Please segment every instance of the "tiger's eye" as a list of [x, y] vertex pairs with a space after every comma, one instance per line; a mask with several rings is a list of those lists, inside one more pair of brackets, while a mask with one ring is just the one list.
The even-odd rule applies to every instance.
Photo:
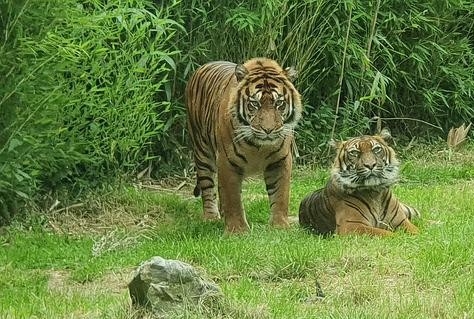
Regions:
[[286, 103], [285, 100], [279, 99], [281, 100], [276, 100], [275, 103], [274, 103], [277, 109], [282, 107], [285, 106]]
[[349, 156], [355, 158], [356, 156], [357, 158], [360, 152], [357, 150], [352, 150], [348, 152], [348, 154]]
[[257, 100], [249, 100], [249, 103], [252, 108], [257, 109], [259, 108], [260, 104]]
[[382, 153], [382, 147], [378, 145], [373, 148], [373, 153], [377, 155]]

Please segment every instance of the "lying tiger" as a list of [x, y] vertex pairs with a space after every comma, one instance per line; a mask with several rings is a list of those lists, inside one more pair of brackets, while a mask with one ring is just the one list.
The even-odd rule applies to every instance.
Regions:
[[[277, 227], [288, 227], [288, 208], [292, 162], [292, 148], [294, 144], [293, 130], [301, 116], [302, 108], [300, 95], [291, 82], [296, 72], [291, 68], [284, 69], [275, 61], [264, 58], [254, 58], [240, 65], [224, 61], [210, 62], [198, 68], [187, 83], [186, 98], [188, 129], [192, 142], [197, 179], [194, 196], [202, 196], [204, 219], [217, 219], [223, 214], [226, 233], [244, 232], [249, 229], [241, 199], [242, 180], [247, 176], [259, 173], [263, 175], [270, 204], [271, 215], [270, 223]], [[219, 208], [217, 203], [216, 184], [218, 184]]]
[[299, 213], [299, 221], [301, 226], [318, 234], [364, 234], [384, 236], [390, 236], [396, 228], [401, 228], [412, 234], [418, 234], [418, 228], [409, 221], [420, 214], [416, 209], [402, 203], [392, 194], [391, 186], [398, 180], [399, 164], [395, 152], [386, 142], [391, 138], [388, 130], [383, 130], [380, 135], [370, 136], [362, 136], [336, 143], [337, 153], [333, 165], [330, 178], [325, 187], [306, 196], [300, 204]]

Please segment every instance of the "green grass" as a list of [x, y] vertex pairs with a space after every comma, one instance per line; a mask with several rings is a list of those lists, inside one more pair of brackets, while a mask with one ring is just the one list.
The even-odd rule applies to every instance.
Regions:
[[[200, 200], [191, 197], [192, 180], [181, 190], [151, 190], [147, 187], [118, 186], [113, 190], [91, 195], [81, 201], [82, 207], [49, 214], [33, 214], [27, 220], [0, 230], [0, 318], [136, 318], [140, 316], [131, 308], [126, 286], [139, 263], [155, 255], [182, 260], [202, 269], [223, 288], [228, 304], [223, 310], [207, 314], [186, 313], [181, 318], [472, 318], [474, 314], [474, 206], [474, 152], [470, 146], [462, 153], [428, 157], [424, 154], [405, 155], [402, 173], [404, 178], [394, 189], [398, 197], [421, 210], [423, 217], [415, 222], [421, 231], [421, 235], [413, 236], [402, 233], [384, 239], [361, 236], [322, 238], [308, 234], [295, 226], [289, 230], [275, 230], [268, 226], [268, 206], [262, 181], [255, 177], [244, 185], [244, 199], [251, 232], [240, 236], [223, 237], [223, 222], [202, 222]], [[297, 167], [294, 173], [290, 208], [293, 215], [297, 214], [299, 202], [307, 193], [325, 184], [327, 169]], [[316, 281], [320, 284], [326, 297], [318, 299]]]

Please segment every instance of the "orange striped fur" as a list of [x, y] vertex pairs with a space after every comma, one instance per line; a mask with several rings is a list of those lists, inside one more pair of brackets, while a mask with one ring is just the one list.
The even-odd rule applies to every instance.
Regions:
[[391, 186], [398, 180], [399, 164], [394, 150], [387, 144], [386, 139], [390, 138], [388, 131], [384, 130], [381, 135], [357, 137], [337, 144], [337, 152], [331, 172], [331, 176], [325, 187], [306, 196], [300, 204], [299, 213], [299, 220], [301, 226], [318, 234], [329, 234], [333, 233], [342, 234], [364, 234], [384, 236], [391, 235], [396, 228], [401, 228], [412, 234], [418, 233], [417, 227], [411, 223], [410, 219], [420, 215], [416, 209], [402, 203], [392, 193]]
[[[240, 65], [225, 61], [211, 62], [200, 67], [188, 81], [186, 89], [186, 98], [188, 129], [192, 143], [197, 179], [194, 195], [202, 197], [204, 218], [209, 219], [217, 219], [223, 214], [226, 232], [242, 232], [249, 228], [241, 199], [241, 186], [244, 178], [254, 174], [263, 174], [269, 199], [271, 214], [270, 223], [278, 227], [288, 227], [288, 206], [292, 160], [291, 146], [294, 141], [293, 131], [301, 116], [302, 108], [300, 96], [290, 80], [293, 74], [292, 69], [283, 70], [275, 61], [263, 58], [254, 58]], [[219, 209], [217, 202], [219, 196]]]

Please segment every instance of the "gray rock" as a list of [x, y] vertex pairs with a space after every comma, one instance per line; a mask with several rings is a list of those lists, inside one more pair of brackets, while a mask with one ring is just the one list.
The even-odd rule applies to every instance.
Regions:
[[219, 300], [223, 297], [221, 290], [214, 282], [204, 279], [198, 271], [189, 264], [176, 260], [167, 260], [161, 257], [157, 256], [143, 263], [136, 269], [134, 277], [128, 286], [133, 305], [146, 307], [158, 313], [167, 313]]

